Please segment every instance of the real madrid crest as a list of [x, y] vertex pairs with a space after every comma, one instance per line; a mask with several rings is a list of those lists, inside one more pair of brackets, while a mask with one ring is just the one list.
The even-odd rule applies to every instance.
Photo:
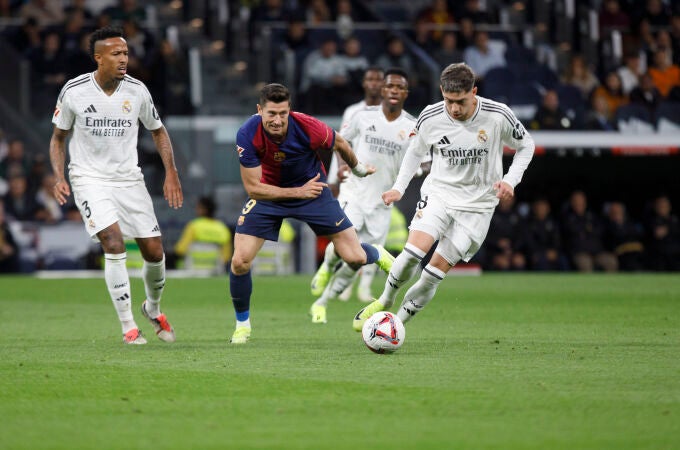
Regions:
[[479, 130], [477, 138], [480, 143], [484, 143], [488, 140], [488, 136], [485, 130], [481, 129], [482, 130]]
[[401, 140], [405, 140], [407, 135], [405, 130], [400, 130], [398, 134], [398, 138]]
[[122, 111], [127, 114], [128, 112], [129, 114], [132, 110], [132, 105], [130, 101], [129, 100], [125, 100], [122, 105]]

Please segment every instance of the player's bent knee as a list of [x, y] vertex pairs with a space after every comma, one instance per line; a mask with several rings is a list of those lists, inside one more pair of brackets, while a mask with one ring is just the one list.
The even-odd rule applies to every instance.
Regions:
[[250, 271], [251, 265], [251, 261], [247, 261], [241, 258], [234, 257], [232, 258], [231, 267], [232, 272], [236, 275], [241, 275], [245, 274]]

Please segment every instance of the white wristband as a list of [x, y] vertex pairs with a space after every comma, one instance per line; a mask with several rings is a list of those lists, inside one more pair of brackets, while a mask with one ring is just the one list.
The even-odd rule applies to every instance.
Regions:
[[362, 163], [358, 162], [356, 166], [351, 169], [353, 174], [356, 176], [360, 177], [364, 177], [368, 174], [368, 170], [366, 166]]

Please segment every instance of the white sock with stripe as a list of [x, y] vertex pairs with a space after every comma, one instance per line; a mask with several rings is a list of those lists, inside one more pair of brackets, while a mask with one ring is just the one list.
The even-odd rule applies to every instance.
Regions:
[[393, 305], [398, 292], [402, 285], [409, 281], [417, 270], [420, 262], [426, 254], [426, 253], [411, 244], [407, 243], [402, 251], [396, 258], [388, 275], [383, 292], [378, 300], [388, 309]]
[[437, 268], [428, 264], [423, 270], [419, 279], [407, 292], [397, 314], [398, 317], [405, 323], [424, 308], [428, 304], [435, 294], [439, 284], [445, 278], [446, 274]]
[[115, 254], [105, 253], [104, 274], [107, 287], [112, 301], [121, 323], [123, 334], [137, 327], [134, 320], [131, 308], [132, 301], [129, 277], [126, 265], [126, 253]]

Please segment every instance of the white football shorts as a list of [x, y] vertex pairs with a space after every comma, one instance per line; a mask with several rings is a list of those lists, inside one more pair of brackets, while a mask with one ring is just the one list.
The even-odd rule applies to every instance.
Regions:
[[476, 212], [459, 210], [448, 207], [436, 197], [429, 196], [427, 200], [418, 201], [416, 212], [409, 227], [410, 230], [423, 231], [439, 241], [436, 251], [451, 264], [457, 262], [457, 255], [462, 255], [462, 259], [467, 262], [475, 255], [481, 246], [487, 234], [493, 213], [493, 211]]
[[141, 182], [132, 186], [118, 187], [94, 185], [86, 185], [73, 187], [74, 199], [83, 219], [86, 230], [94, 240], [98, 240], [96, 234], [117, 222], [125, 238], [144, 238], [160, 236], [161, 232], [155, 215], [151, 198], [144, 183]]
[[361, 242], [372, 244], [384, 245], [388, 234], [391, 217], [391, 213], [390, 209], [384, 208], [377, 208], [370, 211], [363, 209], [360, 201], [353, 201], [349, 202], [341, 202], [341, 206], [356, 230]]

